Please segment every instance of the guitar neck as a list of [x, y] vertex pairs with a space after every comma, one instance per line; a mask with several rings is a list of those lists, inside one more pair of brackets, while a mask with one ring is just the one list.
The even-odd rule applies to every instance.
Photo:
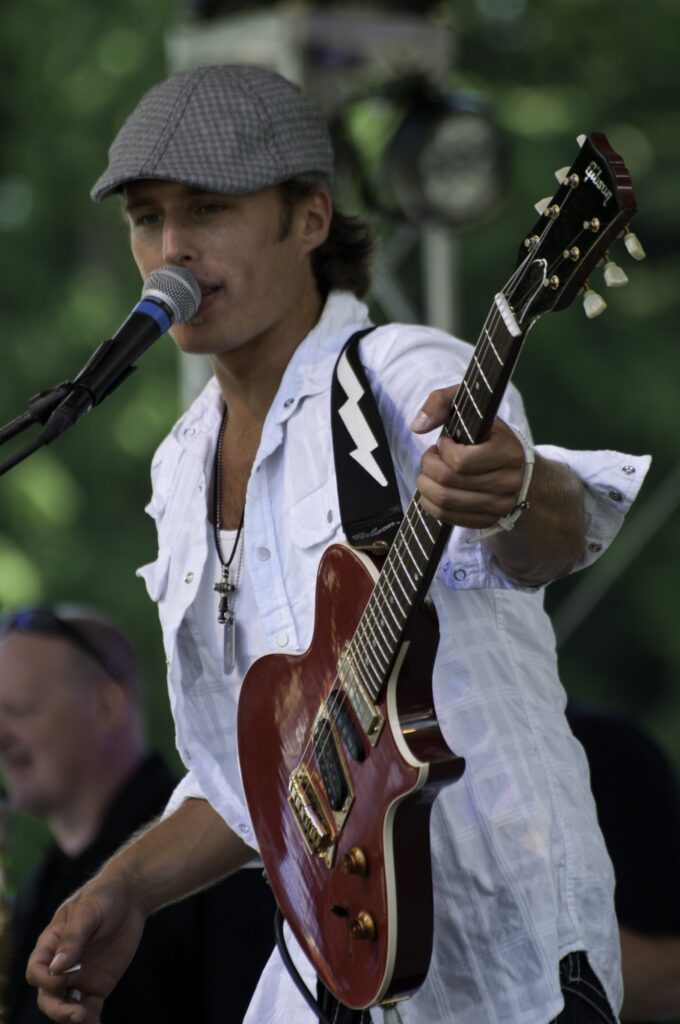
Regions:
[[[377, 701], [381, 697], [415, 611], [427, 594], [452, 528], [433, 517], [422, 508], [420, 492], [415, 492], [383, 565], [380, 575], [352, 640], [348, 654], [361, 681], [372, 699]], [[502, 291], [496, 296], [452, 405], [441, 435], [463, 444], [476, 444], [484, 440], [489, 432], [520, 352], [526, 332], [519, 327], [509, 303]]]

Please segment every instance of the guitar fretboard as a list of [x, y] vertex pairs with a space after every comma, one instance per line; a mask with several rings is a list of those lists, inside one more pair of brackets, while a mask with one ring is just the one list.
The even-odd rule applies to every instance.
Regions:
[[[421, 506], [420, 493], [416, 491], [404, 516], [346, 655], [352, 666], [354, 675], [374, 701], [381, 696], [415, 610], [426, 595], [452, 528], [427, 513]], [[441, 434], [463, 444], [477, 444], [487, 436], [522, 346], [525, 334], [520, 328], [504, 295], [499, 292], [481, 333]]]

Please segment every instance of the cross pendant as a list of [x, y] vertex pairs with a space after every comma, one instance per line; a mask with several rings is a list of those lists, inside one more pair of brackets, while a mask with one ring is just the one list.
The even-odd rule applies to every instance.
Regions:
[[229, 611], [229, 596], [235, 589], [234, 585], [229, 583], [229, 569], [227, 565], [222, 566], [221, 577], [214, 585], [214, 590], [220, 595], [220, 599], [218, 609], [218, 622], [223, 625], [226, 622]]

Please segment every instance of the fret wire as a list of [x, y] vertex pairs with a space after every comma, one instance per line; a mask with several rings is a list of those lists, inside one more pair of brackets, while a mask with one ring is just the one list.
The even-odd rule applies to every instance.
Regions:
[[350, 673], [357, 681], [357, 685], [362, 684], [365, 689], [372, 693], [375, 685], [379, 685], [382, 678], [382, 673], [377, 676], [376, 683], [372, 684], [370, 680], [363, 670], [364, 666], [359, 664], [359, 661], [351, 654], [351, 644], [346, 657], [350, 664]]
[[[407, 513], [402, 522], [402, 527], [399, 534], [395, 540], [395, 545], [398, 545], [400, 552], [406, 552], [411, 558], [416, 567], [420, 572], [421, 568], [415, 559], [410, 542], [411, 538], [416, 537], [411, 519]], [[407, 530], [411, 537], [406, 538]]]
[[[397, 615], [396, 611], [384, 598], [382, 591], [382, 587], [378, 586], [374, 592], [371, 601], [380, 607], [381, 614], [384, 620], [386, 610], [390, 612], [396, 631], [388, 626], [392, 640], [392, 649], [390, 652], [390, 658], [392, 657], [396, 648], [400, 642], [405, 620], [402, 616], [401, 620]], [[367, 612], [375, 614], [374, 609], [369, 610], [367, 605]]]
[[[370, 630], [370, 637], [372, 641], [371, 650], [377, 646], [379, 653], [385, 656], [385, 652], [380, 647], [380, 641], [388, 638], [381, 636], [381, 620], [385, 618], [380, 613], [380, 605], [378, 585], [374, 590], [366, 606], [362, 620], [364, 624], [365, 630]], [[383, 630], [386, 625], [389, 629], [393, 639], [393, 644], [398, 638], [386, 622], [382, 622]], [[389, 643], [384, 668], [388, 665], [392, 655]], [[399, 630], [399, 625], [397, 622], [397, 629]]]
[[417, 584], [413, 579], [403, 559], [399, 550], [399, 547], [395, 541], [391, 550], [394, 551], [395, 557], [398, 560], [406, 575], [407, 581], [413, 589], [413, 597], [417, 591]]
[[401, 615], [406, 619], [407, 613], [402, 607], [397, 597], [396, 593], [393, 589], [389, 579], [386, 575], [385, 580], [385, 587], [388, 589], [391, 596]]
[[427, 515], [417, 502], [413, 502], [414, 505], [417, 511], [417, 515], [420, 522], [424, 528], [430, 541], [434, 545], [437, 539], [430, 531], [427, 520], [428, 518], [432, 518]]
[[[474, 439], [470, 433], [458, 409], [455, 410], [459, 423], [462, 427], [470, 442], [474, 444]], [[460, 436], [460, 429], [452, 431], [456, 436]]]
[[[369, 643], [368, 628], [369, 624], [365, 621], [368, 613], [370, 616], [370, 606], [371, 602], [370, 600], [361, 622], [361, 635], [357, 634], [357, 638], [360, 639], [362, 646], [362, 654], [367, 658], [369, 663], [379, 675], [383, 674], [389, 663], [389, 655], [387, 658], [382, 648], [378, 645]], [[376, 655], [384, 661], [384, 665], [374, 664], [374, 659]]]
[[462, 380], [461, 385], [464, 389], [470, 400], [480, 420], [483, 420], [483, 415], [479, 408], [465, 379]]
[[390, 572], [392, 573], [392, 577], [398, 584], [404, 596], [409, 603], [411, 600], [412, 596], [408, 594], [402, 583], [401, 577], [400, 577], [394, 564], [396, 557], [391, 554], [393, 552], [397, 543], [397, 540], [394, 541], [392, 549], [383, 569], [383, 573]]
[[[410, 558], [417, 573], [416, 580], [418, 581], [423, 575], [424, 568], [416, 558], [416, 553], [411, 546], [405, 545], [405, 552]], [[427, 553], [423, 551], [425, 555], [427, 561]]]
[[387, 665], [382, 669], [374, 664], [372, 659], [374, 651], [364, 643], [363, 645], [359, 646], [352, 642], [348, 650], [348, 654], [356, 677], [362, 681], [367, 688], [370, 683], [369, 675], [373, 674], [378, 684], [384, 675]]
[[473, 355], [473, 360], [486, 387], [488, 391], [492, 394], [493, 390], [486, 376], [478, 359], [476, 354]]
[[[378, 628], [378, 636], [380, 636], [385, 627], [389, 632], [393, 641], [397, 642], [399, 638], [395, 635], [384, 614], [380, 614], [380, 618], [378, 620], [378, 613], [376, 609], [372, 609], [373, 613], [374, 623]], [[380, 608], [380, 600], [376, 597], [373, 603], [378, 605], [379, 610]]]
[[497, 360], [501, 367], [505, 365], [502, 359], [501, 359], [490, 335], [488, 329], [484, 328], [484, 332], [490, 345], [493, 352]]
[[[398, 630], [400, 630], [402, 625], [397, 617], [396, 617], [394, 609], [390, 606], [389, 601], [385, 601], [384, 595], [378, 593], [375, 600], [381, 601], [381, 607], [385, 608], [390, 614]], [[381, 590], [382, 588], [379, 580], [376, 590]]]
[[[433, 552], [428, 551], [418, 535], [418, 524], [425, 526], [425, 531], [433, 547], [434, 545], [433, 539], [421, 516], [416, 515], [416, 523], [414, 524], [410, 517], [409, 523], [413, 537], [415, 538], [416, 543], [425, 557], [425, 562]], [[420, 512], [420, 508], [416, 505], [418, 512]]]
[[[366, 629], [362, 629], [362, 639], [366, 656], [370, 659], [377, 649], [378, 654], [384, 658], [384, 663], [378, 674], [371, 662], [371, 668], [373, 672], [374, 680], [365, 680], [366, 686], [373, 695], [377, 697], [385, 681], [388, 669], [401, 638], [402, 629], [407, 618], [398, 604], [398, 609], [403, 617], [401, 624], [395, 617], [398, 632], [397, 636], [384, 620], [393, 639], [392, 645], [388, 647], [387, 657], [379, 642], [385, 641], [384, 630], [381, 636], [380, 631], [374, 636], [374, 645], [366, 645], [365, 640]], [[376, 592], [374, 592], [370, 599], [361, 621], [372, 620], [375, 625], [375, 614]], [[394, 610], [386, 602], [384, 608], [389, 609], [394, 618]]]
[[[421, 551], [424, 557], [426, 562], [432, 552], [428, 552], [421, 542], [416, 529], [413, 524], [409, 520], [408, 525], [411, 530], [411, 534]], [[423, 572], [423, 567], [418, 566], [421, 572]]]

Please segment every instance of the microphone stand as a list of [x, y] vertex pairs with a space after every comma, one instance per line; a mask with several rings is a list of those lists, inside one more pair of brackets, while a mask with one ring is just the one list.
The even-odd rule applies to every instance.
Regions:
[[[74, 386], [72, 382], [63, 382], [48, 390], [41, 392], [30, 399], [28, 403], [28, 411], [20, 415], [0, 429], [0, 445], [5, 443], [29, 427], [36, 423], [46, 424], [53, 411], [72, 390]], [[22, 449], [6, 462], [0, 465], [0, 477], [43, 446], [52, 439], [41, 435], [36, 441]]]

